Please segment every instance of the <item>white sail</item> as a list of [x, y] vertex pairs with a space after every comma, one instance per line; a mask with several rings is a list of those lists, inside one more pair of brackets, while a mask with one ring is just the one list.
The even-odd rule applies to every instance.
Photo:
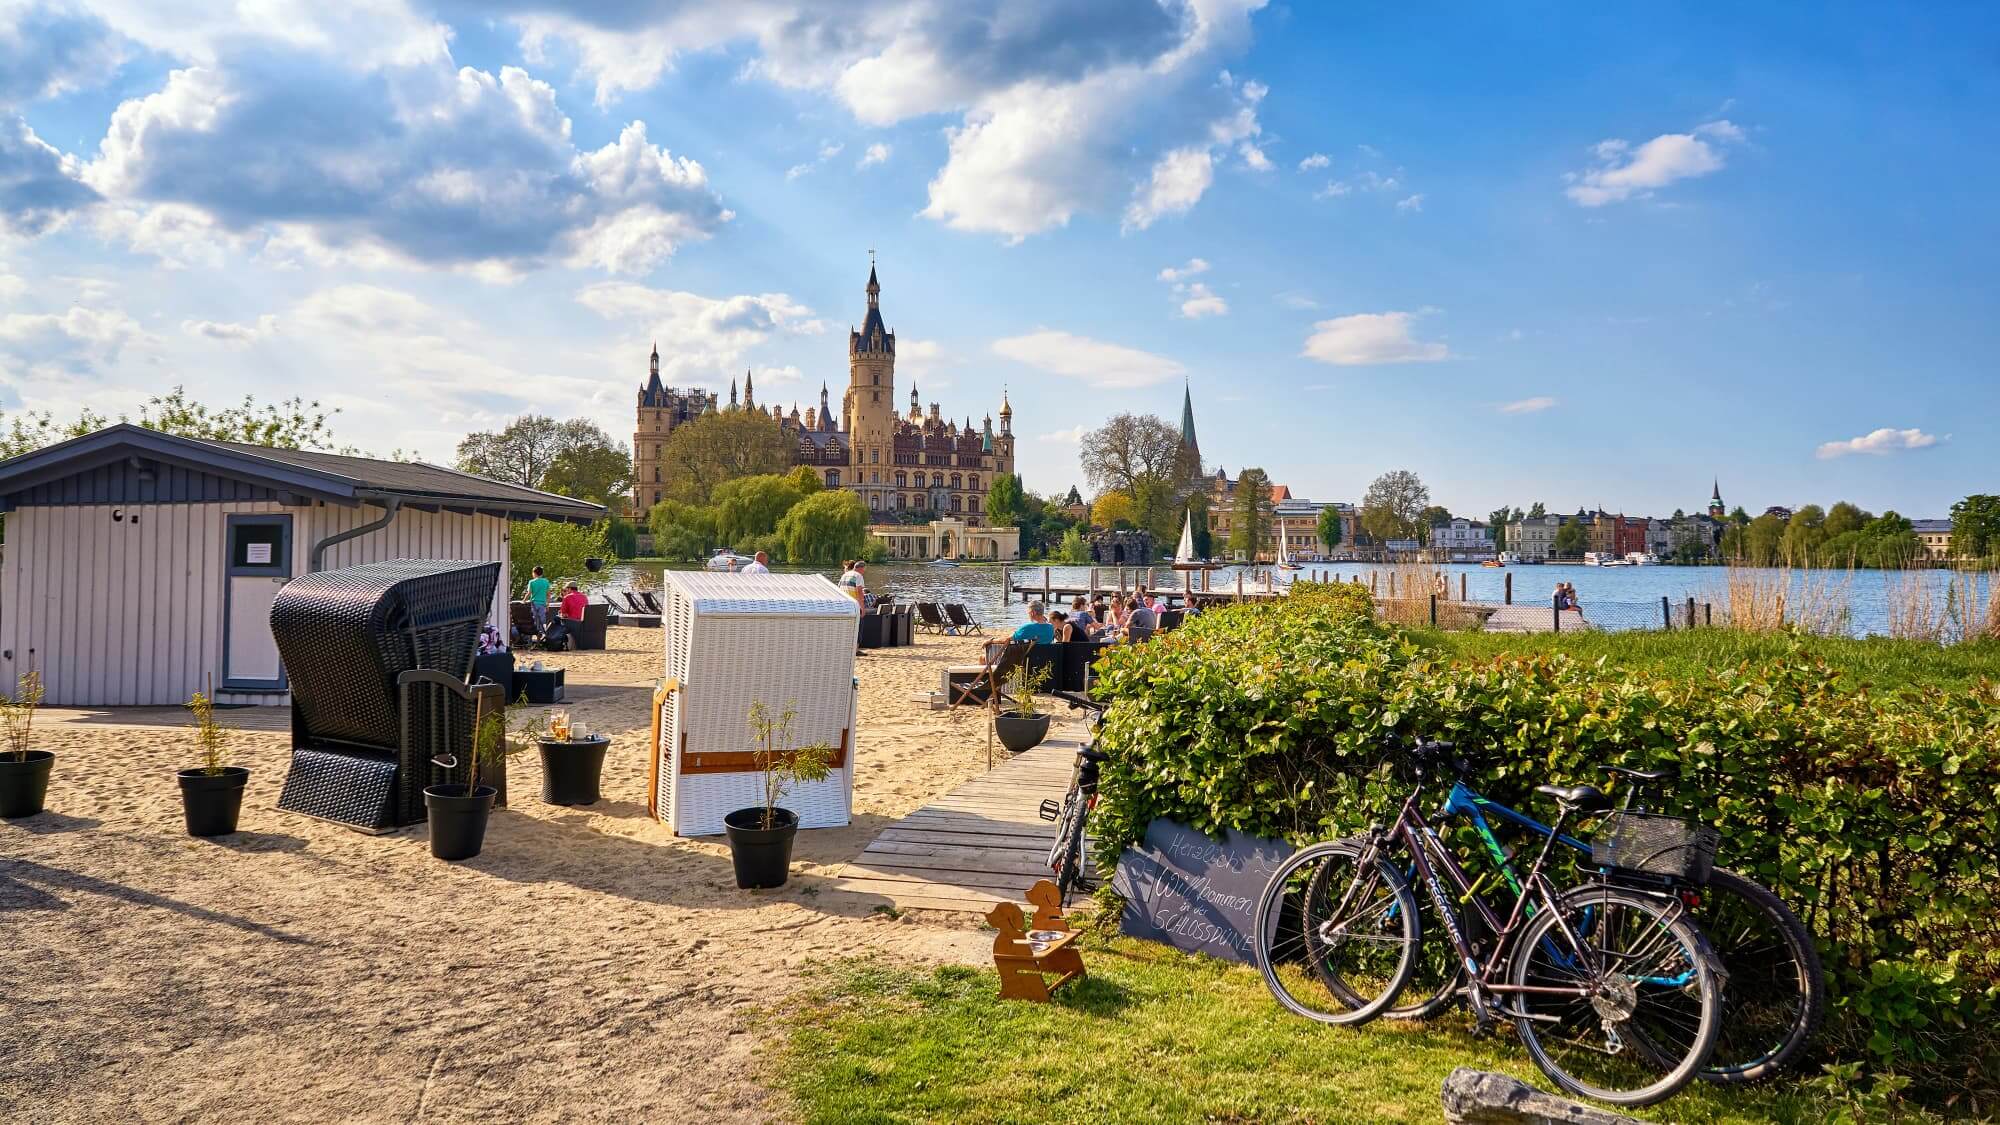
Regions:
[[1287, 535], [1284, 520], [1279, 519], [1277, 565], [1281, 567], [1287, 567], [1291, 565], [1288, 554], [1287, 545]]
[[1185, 518], [1183, 530], [1178, 544], [1174, 561], [1178, 563], [1189, 563], [1198, 561], [1194, 555], [1192, 532], [1192, 517], [1190, 509]]

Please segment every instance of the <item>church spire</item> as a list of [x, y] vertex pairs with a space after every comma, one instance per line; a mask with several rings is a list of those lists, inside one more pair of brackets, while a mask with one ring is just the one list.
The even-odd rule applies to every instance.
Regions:
[[738, 396], [738, 384], [736, 380], [732, 379], [729, 406], [731, 410], [737, 409], [739, 405]]
[[1199, 451], [1191, 400], [1191, 385], [1184, 383], [1184, 397], [1181, 421], [1181, 437], [1184, 448], [1198, 459]]
[[754, 406], [754, 393], [752, 387], [752, 374], [750, 369], [746, 368], [746, 372], [743, 383], [744, 401], [745, 408]]

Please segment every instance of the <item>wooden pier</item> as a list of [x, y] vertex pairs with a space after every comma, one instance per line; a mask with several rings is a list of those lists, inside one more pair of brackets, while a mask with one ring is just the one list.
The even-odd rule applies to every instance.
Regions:
[[[1100, 594], [1124, 597], [1142, 587], [1171, 605], [1187, 603], [1201, 605], [1284, 597], [1287, 583], [1276, 582], [1270, 570], [1251, 577], [1240, 572], [1227, 581], [1212, 581], [1208, 571], [1182, 572], [1166, 567], [1090, 567], [1088, 582], [1082, 585], [1054, 581], [1051, 566], [1017, 568], [1010, 565], [1003, 568], [1003, 582], [1009, 598], [1023, 601], [1042, 600], [1045, 604], [1066, 603], [1079, 595], [1093, 600]], [[1298, 578], [1309, 581], [1334, 581], [1338, 576], [1331, 570], [1310, 569], [1300, 572]]]

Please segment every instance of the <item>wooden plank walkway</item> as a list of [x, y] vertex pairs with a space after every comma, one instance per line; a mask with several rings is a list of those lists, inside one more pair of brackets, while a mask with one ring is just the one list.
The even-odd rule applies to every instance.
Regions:
[[1061, 800], [1068, 788], [1078, 745], [1073, 739], [1052, 738], [920, 808], [884, 830], [856, 859], [845, 866], [829, 889], [884, 897], [900, 908], [982, 913], [1002, 899], [1021, 900], [1034, 881], [1051, 874], [1045, 860], [1054, 840], [1055, 825], [1041, 820], [1037, 811], [1043, 799]]

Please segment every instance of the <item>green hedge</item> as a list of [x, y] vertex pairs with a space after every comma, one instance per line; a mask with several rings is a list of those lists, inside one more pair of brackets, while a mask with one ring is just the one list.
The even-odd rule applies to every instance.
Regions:
[[1534, 784], [1599, 780], [1600, 763], [1676, 767], [1675, 806], [1724, 830], [1722, 861], [1772, 884], [1813, 926], [1834, 981], [1835, 1015], [1824, 1042], [1833, 1052], [1964, 1089], [2000, 1089], [2000, 1057], [1991, 1025], [2000, 1008], [2000, 684], [1876, 693], [1843, 685], [1800, 637], [1776, 660], [1670, 680], [1556, 655], [1457, 661], [1370, 619], [1364, 590], [1304, 585], [1286, 603], [1215, 610], [1146, 645], [1115, 650], [1099, 661], [1097, 692], [1113, 700], [1098, 742], [1108, 752], [1094, 824], [1105, 856], [1118, 856], [1159, 815], [1217, 834], [1228, 828], [1304, 842], [1347, 833], [1382, 815], [1382, 789], [1361, 784], [1390, 733], [1451, 739], [1474, 765], [1475, 785], [1495, 799], [1534, 809]]

